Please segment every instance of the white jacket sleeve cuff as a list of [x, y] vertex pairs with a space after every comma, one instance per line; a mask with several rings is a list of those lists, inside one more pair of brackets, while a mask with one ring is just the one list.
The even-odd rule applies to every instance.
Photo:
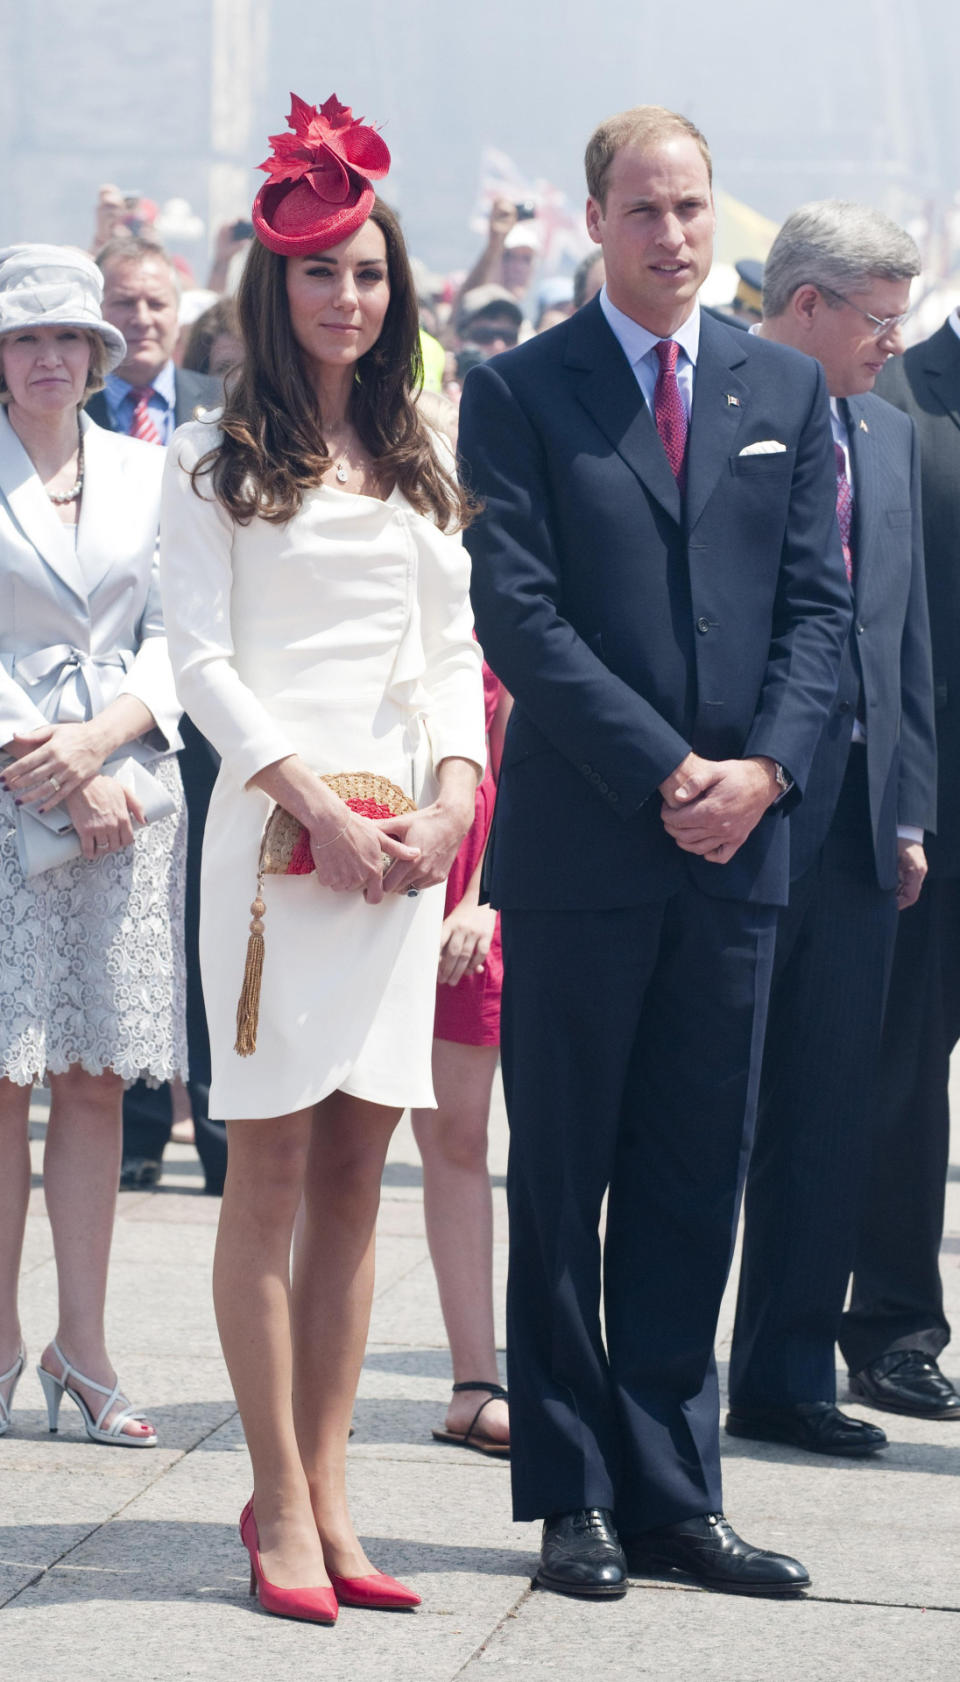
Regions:
[[133, 664], [121, 683], [118, 693], [132, 695], [142, 702], [152, 715], [157, 733], [167, 751], [176, 751], [183, 745], [178, 730], [182, 709], [178, 699], [165, 636], [155, 635], [146, 638], [140, 645]]

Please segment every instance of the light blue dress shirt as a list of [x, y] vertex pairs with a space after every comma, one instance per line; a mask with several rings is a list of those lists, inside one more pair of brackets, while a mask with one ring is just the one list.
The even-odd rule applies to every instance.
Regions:
[[[652, 414], [654, 410], [654, 394], [660, 367], [656, 347], [660, 339], [620, 310], [610, 301], [605, 284], [599, 295], [600, 307], [608, 324], [621, 346]], [[700, 306], [696, 301], [690, 316], [671, 337], [681, 346], [676, 369], [678, 385], [689, 423], [692, 407], [694, 379], [699, 346], [700, 326]]]
[[[175, 428], [176, 391], [175, 386], [175, 365], [171, 359], [163, 367], [153, 382], [154, 394], [148, 401], [148, 411], [159, 434], [161, 444], [167, 445], [171, 442]], [[104, 394], [113, 427], [118, 432], [129, 433], [136, 400], [134, 395], [135, 387], [112, 372], [106, 379]]]

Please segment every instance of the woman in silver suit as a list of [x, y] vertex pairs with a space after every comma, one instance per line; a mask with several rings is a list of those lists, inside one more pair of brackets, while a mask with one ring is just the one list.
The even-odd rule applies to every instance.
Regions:
[[14, 1391], [26, 1361], [16, 1299], [30, 1178], [28, 1115], [32, 1085], [46, 1081], [52, 1094], [44, 1158], [44, 1186], [57, 1266], [60, 1320], [38, 1366], [53, 1431], [64, 1394], [76, 1405], [89, 1438], [119, 1446], [154, 1447], [157, 1434], [122, 1395], [104, 1343], [104, 1302], [118, 1178], [123, 1087], [141, 1076], [160, 1082], [186, 1070], [182, 930], [185, 827], [177, 758], [179, 715], [160, 614], [155, 555], [163, 452], [100, 430], [81, 406], [126, 352], [122, 335], [100, 317], [101, 276], [92, 261], [69, 248], [33, 245], [0, 251], [0, 1150], [0, 1436], [11, 1428]]

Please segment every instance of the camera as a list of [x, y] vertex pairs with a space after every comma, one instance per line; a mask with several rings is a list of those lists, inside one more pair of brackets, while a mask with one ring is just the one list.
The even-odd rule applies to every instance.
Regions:
[[537, 214], [537, 207], [533, 201], [528, 200], [515, 203], [516, 216], [518, 221], [522, 221], [535, 219]]

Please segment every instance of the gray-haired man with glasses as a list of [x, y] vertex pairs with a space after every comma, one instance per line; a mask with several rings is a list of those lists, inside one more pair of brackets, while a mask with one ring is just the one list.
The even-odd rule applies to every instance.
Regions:
[[814, 1452], [855, 1456], [873, 1455], [887, 1440], [879, 1427], [843, 1413], [836, 1406], [835, 1345], [856, 1247], [859, 1209], [873, 1146], [873, 1087], [898, 913], [916, 902], [926, 870], [923, 833], [935, 824], [935, 756], [931, 667], [920, 516], [919, 449], [912, 421], [871, 393], [884, 363], [902, 352], [911, 281], [921, 266], [914, 241], [887, 217], [865, 205], [829, 201], [805, 206], [786, 219], [766, 262], [760, 335], [816, 357], [825, 369], [834, 435], [838, 520], [855, 615], [836, 698], [801, 803], [791, 815], [791, 893], [779, 923], [755, 1142], [747, 1184], [744, 1252], [731, 1362], [728, 1432], [741, 1437], [788, 1442]]

